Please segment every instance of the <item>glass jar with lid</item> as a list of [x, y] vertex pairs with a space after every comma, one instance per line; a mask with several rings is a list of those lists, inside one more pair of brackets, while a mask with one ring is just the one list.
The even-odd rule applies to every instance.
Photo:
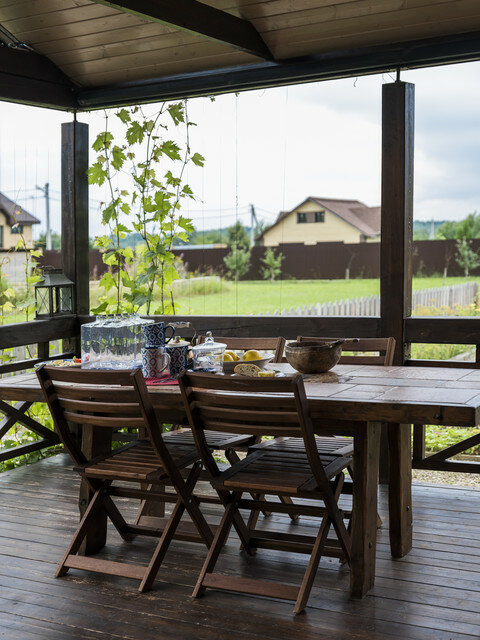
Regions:
[[223, 371], [223, 355], [227, 346], [225, 343], [215, 342], [211, 332], [208, 331], [204, 342], [195, 346], [192, 348], [193, 356], [193, 370], [197, 372], [222, 373]]

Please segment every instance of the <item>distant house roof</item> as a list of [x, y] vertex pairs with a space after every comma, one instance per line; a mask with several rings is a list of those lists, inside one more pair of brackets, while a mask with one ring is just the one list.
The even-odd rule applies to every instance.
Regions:
[[9, 225], [13, 226], [16, 224], [22, 224], [27, 225], [32, 224], [39, 224], [40, 220], [19, 206], [0, 192], [0, 210], [6, 217]]
[[357, 200], [334, 199], [321, 197], [314, 197], [310, 196], [301, 203], [289, 211], [284, 211], [280, 212], [274, 224], [264, 230], [258, 239], [262, 238], [264, 234], [277, 225], [285, 218], [306, 202], [313, 201], [323, 208], [326, 209], [357, 229], [364, 235], [368, 237], [375, 237], [380, 234], [381, 216], [381, 207], [369, 207], [363, 203]]

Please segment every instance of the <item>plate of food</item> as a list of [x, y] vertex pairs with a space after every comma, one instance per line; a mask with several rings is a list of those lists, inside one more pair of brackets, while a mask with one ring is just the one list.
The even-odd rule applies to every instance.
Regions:
[[256, 350], [245, 350], [243, 353], [231, 350], [226, 350], [223, 355], [223, 368], [225, 373], [230, 374], [234, 373], [235, 368], [238, 364], [243, 363], [253, 364], [260, 369], [263, 370], [266, 364], [270, 362], [273, 358], [273, 355], [267, 356]]
[[81, 367], [81, 358], [72, 358], [70, 359], [54, 359], [41, 362], [36, 365], [37, 368], [43, 365], [53, 366], [60, 367]]
[[256, 377], [267, 378], [280, 377], [284, 377], [285, 374], [277, 370], [271, 369], [263, 369], [259, 367], [256, 363], [250, 362], [240, 362], [236, 364], [233, 373], [234, 376]]

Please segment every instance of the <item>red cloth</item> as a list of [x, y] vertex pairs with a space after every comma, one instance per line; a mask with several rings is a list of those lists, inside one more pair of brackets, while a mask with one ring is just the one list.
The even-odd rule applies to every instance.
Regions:
[[171, 378], [169, 374], [165, 374], [159, 378], [145, 378], [146, 386], [168, 385], [178, 385], [178, 380]]

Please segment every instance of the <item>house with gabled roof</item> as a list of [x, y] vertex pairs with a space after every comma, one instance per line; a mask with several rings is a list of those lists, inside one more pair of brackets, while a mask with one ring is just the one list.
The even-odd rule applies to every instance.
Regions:
[[302, 243], [310, 245], [325, 242], [335, 242], [356, 243], [379, 240], [380, 236], [380, 207], [370, 207], [357, 200], [336, 199], [319, 197], [309, 197], [290, 211], [281, 211], [274, 224], [263, 231], [257, 239], [262, 246], [275, 246], [288, 243]]
[[26, 248], [33, 248], [33, 241], [32, 226], [35, 224], [40, 224], [40, 220], [28, 212], [6, 196], [0, 192], [0, 250], [5, 250], [14, 249], [17, 243], [20, 234], [22, 234], [25, 242]]

